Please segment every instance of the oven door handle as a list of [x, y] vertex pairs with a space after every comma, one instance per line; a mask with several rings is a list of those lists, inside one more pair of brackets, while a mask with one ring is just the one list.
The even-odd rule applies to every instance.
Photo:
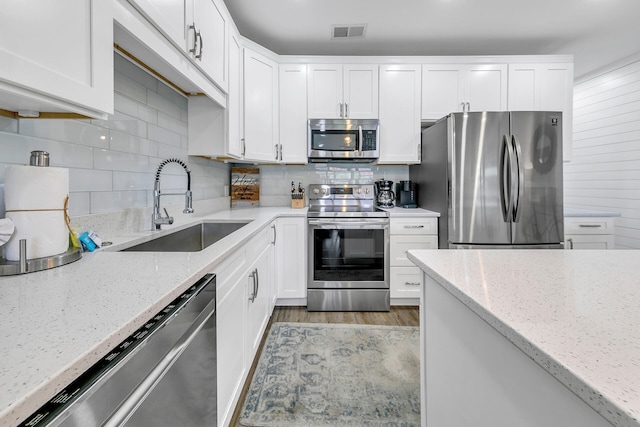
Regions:
[[349, 221], [337, 221], [315, 220], [309, 220], [309, 225], [317, 228], [326, 229], [340, 229], [360, 227], [373, 228], [383, 228], [389, 226], [389, 222], [380, 220], [371, 220]]

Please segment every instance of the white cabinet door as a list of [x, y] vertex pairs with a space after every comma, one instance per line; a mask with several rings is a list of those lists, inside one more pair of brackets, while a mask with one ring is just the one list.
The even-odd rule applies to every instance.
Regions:
[[280, 124], [279, 128], [280, 142], [278, 157], [278, 161], [282, 163], [298, 163], [307, 164], [307, 66], [295, 64], [279, 65], [279, 118]]
[[[217, 366], [218, 425], [229, 425], [232, 416], [246, 377], [251, 361], [245, 361], [245, 340], [246, 318], [245, 313], [247, 297], [245, 284], [246, 278], [244, 260], [244, 254], [240, 254], [227, 261], [217, 269], [217, 291], [219, 295], [217, 299], [216, 316]], [[240, 268], [227, 276], [224, 270], [232, 270], [236, 268]], [[222, 287], [226, 292], [220, 292]]]
[[271, 299], [273, 283], [273, 246], [271, 244], [257, 259], [246, 278], [247, 288], [246, 312], [247, 316], [246, 346], [245, 348], [247, 361], [253, 361], [256, 354], [271, 313]]
[[341, 119], [350, 118], [355, 119], [378, 118], [378, 65], [365, 65], [313, 64], [308, 66], [308, 117], [320, 119]]
[[506, 64], [474, 64], [466, 67], [465, 78], [465, 100], [468, 111], [503, 111], [507, 109], [507, 93], [508, 81], [507, 76], [508, 72], [508, 68]]
[[462, 111], [462, 104], [464, 100], [464, 67], [459, 64], [422, 64], [422, 119], [427, 120], [436, 120], [452, 112]]
[[200, 37], [198, 49], [196, 56], [196, 64], [219, 86], [227, 92], [228, 85], [226, 65], [227, 51], [227, 23], [226, 18], [219, 7], [214, 0], [193, 0], [193, 15], [192, 19], [200, 33]]
[[97, 118], [106, 119], [108, 113], [113, 113], [113, 6], [111, 2], [98, 0], [62, 0], [53, 2], [46, 0], [13, 1], [0, 7], [0, 108], [11, 111], [28, 110], [39, 112], [73, 112]]
[[278, 143], [278, 67], [276, 63], [265, 57], [245, 47], [244, 54], [244, 129], [245, 159], [258, 161], [275, 162], [275, 148]]
[[337, 118], [342, 117], [344, 107], [343, 102], [343, 74], [341, 65], [331, 64], [323, 65], [313, 64], [308, 66], [308, 117], [320, 119]]
[[187, 38], [188, 26], [194, 24], [191, 20], [191, 0], [166, 0], [162, 1], [152, 0], [128, 0], [140, 13], [153, 23], [160, 32], [182, 50], [185, 50], [187, 46]]
[[354, 119], [374, 119], [378, 118], [378, 82], [379, 78], [377, 65], [343, 65], [343, 99], [344, 107], [343, 118]]
[[292, 300], [292, 303], [298, 305], [301, 303], [300, 299], [306, 299], [307, 265], [307, 229], [306, 218], [301, 217], [291, 218], [284, 217], [277, 219], [275, 251], [276, 251], [276, 293], [279, 305], [287, 305], [286, 299]]
[[570, 161], [572, 157], [573, 90], [573, 63], [533, 63], [529, 64], [509, 64], [508, 103], [508, 109], [514, 111], [561, 111], [563, 115], [563, 161]]
[[421, 81], [421, 65], [386, 65], [380, 67], [380, 138], [381, 144], [378, 164], [411, 164], [420, 163], [421, 129], [420, 125]]
[[419, 299], [423, 282], [423, 273], [419, 268], [414, 266], [415, 267], [391, 267], [390, 280], [390, 298], [406, 298]]
[[507, 109], [507, 64], [424, 64], [422, 79], [422, 120], [436, 120], [452, 112], [469, 111], [503, 111]]
[[244, 154], [243, 127], [242, 102], [242, 47], [240, 41], [240, 37], [235, 28], [230, 30], [228, 53], [229, 63], [229, 67], [227, 107], [227, 120], [228, 126], [227, 139], [228, 143], [227, 148], [227, 154], [232, 157], [241, 158]]

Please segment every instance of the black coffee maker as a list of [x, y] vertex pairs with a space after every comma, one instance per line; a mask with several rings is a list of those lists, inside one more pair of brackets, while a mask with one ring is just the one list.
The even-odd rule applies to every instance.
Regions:
[[395, 193], [396, 197], [396, 206], [406, 208], [418, 208], [417, 199], [417, 184], [412, 181], [408, 180], [406, 181], [401, 181], [396, 184], [396, 189]]

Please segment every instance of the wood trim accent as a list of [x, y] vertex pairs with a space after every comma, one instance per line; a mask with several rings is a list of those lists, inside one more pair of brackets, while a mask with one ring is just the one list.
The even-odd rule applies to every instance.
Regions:
[[16, 119], [92, 119], [91, 117], [80, 114], [75, 113], [59, 112], [39, 112], [39, 117], [26, 117], [20, 116], [18, 112], [0, 109], [0, 116], [4, 116], [9, 117]]
[[114, 49], [119, 52], [133, 62], [143, 69], [168, 85], [180, 93], [187, 97], [192, 96], [207, 96], [202, 93], [191, 93], [184, 90], [167, 78], [146, 64], [141, 60], [118, 44], [114, 42]]
[[4, 116], [12, 118], [17, 118], [17, 113], [8, 110], [0, 109], [0, 116]]

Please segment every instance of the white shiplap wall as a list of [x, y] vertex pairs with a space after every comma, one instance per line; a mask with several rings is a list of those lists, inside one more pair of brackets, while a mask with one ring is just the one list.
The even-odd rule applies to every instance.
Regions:
[[640, 59], [628, 64], [619, 66], [597, 76], [576, 84], [574, 92], [573, 160], [565, 165], [565, 204], [570, 206], [621, 212], [621, 217], [615, 218], [615, 248], [640, 248]]

